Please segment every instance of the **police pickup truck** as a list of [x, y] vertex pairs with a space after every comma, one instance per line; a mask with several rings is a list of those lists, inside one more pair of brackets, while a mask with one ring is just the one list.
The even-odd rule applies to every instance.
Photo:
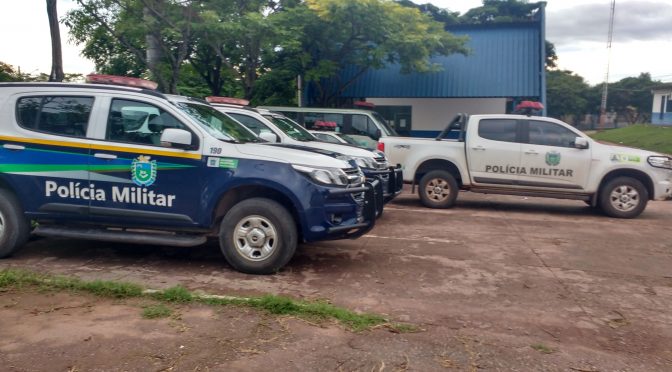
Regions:
[[448, 208], [453, 206], [460, 189], [483, 193], [517, 195], [582, 200], [594, 207], [598, 207], [608, 216], [620, 218], [634, 218], [643, 212], [649, 200], [665, 200], [670, 198], [672, 191], [672, 159], [667, 156], [642, 150], [599, 143], [569, 125], [551, 118], [520, 115], [472, 115], [458, 114], [435, 139], [423, 139], [399, 137], [383, 137], [380, 144], [392, 164], [402, 164], [404, 181], [419, 185], [419, 195], [423, 204], [431, 208]]
[[35, 225], [34, 235], [184, 247], [200, 245], [210, 237], [217, 237], [226, 260], [237, 270], [248, 273], [265, 274], [276, 272], [292, 258], [298, 242], [358, 237], [370, 230], [375, 221], [378, 182], [368, 182], [355, 163], [316, 153], [267, 145], [242, 125], [201, 100], [155, 92], [155, 83], [138, 79], [95, 74], [87, 79], [97, 84], [23, 83], [0, 83], [0, 258], [9, 256], [24, 244]]

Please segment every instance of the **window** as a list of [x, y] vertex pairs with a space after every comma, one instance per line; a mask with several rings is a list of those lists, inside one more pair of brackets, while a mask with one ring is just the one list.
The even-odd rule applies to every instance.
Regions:
[[516, 135], [517, 121], [509, 119], [484, 119], [479, 122], [478, 135], [483, 138], [496, 141], [511, 142], [516, 142]]
[[667, 98], [666, 107], [666, 111], [667, 113], [671, 113], [672, 111], [672, 95], [665, 96], [663, 96], [663, 99]]
[[531, 144], [561, 147], [574, 147], [575, 140], [578, 135], [570, 130], [560, 125], [552, 123], [540, 121], [529, 121], [529, 143]]
[[253, 117], [246, 115], [237, 113], [233, 113], [229, 112], [228, 115], [229, 115], [244, 125], [258, 135], [264, 132], [268, 132], [273, 133], [271, 129], [265, 124], [259, 120]]
[[113, 99], [108, 117], [106, 139], [114, 141], [133, 143], [160, 146], [160, 138], [164, 129], [171, 128], [175, 128], [188, 130], [185, 126], [169, 113], [155, 106], [141, 102], [118, 99]]
[[316, 138], [309, 132], [298, 124], [289, 119], [285, 117], [274, 115], [266, 115], [265, 117], [272, 122], [283, 132], [295, 140], [300, 141], [312, 141]]
[[377, 133], [377, 129], [374, 123], [367, 116], [355, 114], [356, 115], [352, 115], [352, 128], [353, 134], [367, 135], [373, 139], [378, 139]]
[[318, 133], [313, 133], [314, 136], [323, 141], [333, 143], [341, 143], [340, 141], [331, 135], [330, 134]]
[[27, 97], [18, 99], [17, 104], [17, 119], [20, 126], [27, 129], [53, 134], [78, 137], [85, 137], [88, 126], [88, 123], [94, 99], [93, 97], [42, 96], [37, 97]]

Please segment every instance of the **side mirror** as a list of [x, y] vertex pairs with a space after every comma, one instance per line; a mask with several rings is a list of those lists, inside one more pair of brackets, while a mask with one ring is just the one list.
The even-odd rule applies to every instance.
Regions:
[[374, 138], [376, 141], [380, 139], [382, 135], [382, 134], [381, 130], [377, 128], [375, 132], [375, 138]]
[[275, 134], [271, 132], [266, 132], [261, 132], [259, 135], [260, 138], [268, 142], [272, 142], [273, 143], [278, 142], [278, 136]]
[[589, 148], [589, 144], [588, 140], [582, 137], [576, 137], [575, 141], [574, 142], [574, 147], [578, 149], [585, 149]]
[[172, 128], [164, 129], [161, 135], [160, 140], [162, 146], [178, 148], [184, 149], [189, 148], [192, 144], [192, 134], [188, 131], [182, 129]]

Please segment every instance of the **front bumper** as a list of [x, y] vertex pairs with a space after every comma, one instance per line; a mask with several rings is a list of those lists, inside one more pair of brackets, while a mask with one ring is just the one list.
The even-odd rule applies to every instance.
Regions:
[[656, 200], [672, 200], [672, 181], [666, 180], [662, 181], [658, 181], [654, 188], [655, 192], [653, 199]]
[[403, 170], [399, 167], [389, 167], [388, 169], [376, 171], [366, 171], [365, 174], [367, 180], [378, 179], [382, 184], [384, 204], [385, 203], [389, 202], [401, 193], [403, 186]]
[[[324, 215], [327, 219], [328, 226], [326, 229], [315, 226], [319, 231], [313, 230], [314, 234], [307, 240], [319, 240], [354, 239], [359, 237], [370, 231], [375, 225], [375, 221], [379, 211], [383, 209], [383, 195], [382, 184], [377, 180], [368, 181], [361, 187], [338, 189], [329, 189], [327, 193], [324, 211]], [[355, 203], [354, 216], [346, 220], [337, 223], [332, 219], [341, 210], [352, 210], [352, 203]], [[342, 203], [347, 200], [349, 203]], [[329, 221], [329, 216], [333, 217]]]

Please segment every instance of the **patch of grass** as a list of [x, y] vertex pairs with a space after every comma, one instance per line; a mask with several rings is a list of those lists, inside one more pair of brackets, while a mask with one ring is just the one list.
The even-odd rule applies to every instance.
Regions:
[[143, 308], [142, 313], [142, 317], [147, 319], [151, 319], [164, 318], [169, 317], [172, 313], [172, 309], [163, 304], [157, 304], [153, 305], [150, 305]]
[[194, 301], [194, 296], [187, 289], [183, 287], [178, 285], [159, 292], [154, 293], [153, 297], [159, 300], [170, 302], [186, 303]]
[[668, 154], [672, 154], [672, 127], [648, 125], [633, 125], [628, 127], [608, 130], [591, 134], [594, 139], [652, 151]]
[[556, 350], [552, 348], [539, 343], [540, 344], [536, 344], [530, 345], [533, 349], [544, 354], [550, 354], [555, 352]]
[[[302, 319], [314, 321], [335, 320], [354, 331], [359, 331], [371, 329], [377, 326], [384, 326], [394, 332], [405, 333], [418, 331], [415, 326], [402, 323], [391, 323], [382, 316], [374, 314], [360, 314], [344, 308], [338, 307], [324, 301], [298, 301], [287, 297], [271, 295], [249, 298], [197, 295], [181, 286], [176, 286], [160, 291], [148, 291], [136, 284], [131, 283], [99, 280], [87, 281], [81, 279], [34, 273], [24, 270], [7, 269], [0, 271], [0, 287], [11, 287], [34, 286], [48, 290], [69, 290], [89, 293], [100, 297], [123, 298], [140, 297], [151, 298], [162, 303], [191, 303], [198, 302], [213, 306], [243, 306], [258, 309], [276, 315], [290, 315]], [[170, 308], [162, 304], [143, 308], [142, 316], [148, 318], [155, 318], [169, 316], [171, 312]]]

